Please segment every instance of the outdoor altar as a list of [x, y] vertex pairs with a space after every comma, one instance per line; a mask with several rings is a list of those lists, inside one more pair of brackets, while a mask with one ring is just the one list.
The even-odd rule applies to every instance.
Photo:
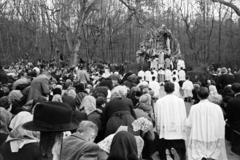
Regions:
[[151, 61], [156, 58], [158, 58], [159, 64], [164, 63], [164, 59], [169, 58], [173, 61], [174, 61], [182, 56], [181, 55], [180, 46], [178, 41], [173, 35], [169, 29], [164, 25], [161, 26], [163, 27], [158, 28], [154, 28], [149, 31], [144, 38], [140, 45], [140, 49], [136, 52], [136, 60], [138, 64], [143, 65]]

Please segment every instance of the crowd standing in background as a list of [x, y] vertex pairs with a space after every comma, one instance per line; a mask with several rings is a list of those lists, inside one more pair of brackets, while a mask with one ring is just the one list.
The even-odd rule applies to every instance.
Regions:
[[[74, 122], [75, 126], [64, 124], [54, 126], [64, 130], [60, 159], [65, 160], [98, 160], [131, 160], [152, 159], [152, 155], [157, 151], [161, 160], [200, 160], [204, 159], [227, 160], [225, 144], [225, 139], [231, 142], [231, 150], [240, 156], [240, 72], [234, 72], [224, 67], [216, 71], [208, 69], [206, 70], [207, 78], [203, 80], [198, 78], [198, 76], [192, 77], [186, 73], [184, 61], [180, 59], [176, 67], [162, 66], [148, 70], [139, 69], [139, 73], [125, 72], [123, 65], [96, 63], [87, 64], [83, 63], [69, 68], [51, 63], [39, 61], [35, 64], [23, 60], [9, 66], [0, 68], [0, 79], [1, 83], [0, 94], [0, 160], [11, 160], [22, 159], [35, 160], [39, 156], [40, 138], [40, 132], [55, 125], [46, 125], [43, 121], [54, 121], [58, 118], [63, 124], [65, 120]], [[66, 108], [72, 113], [55, 119], [59, 112], [58, 107]], [[187, 115], [184, 101], [192, 104], [189, 115]], [[167, 94], [161, 98], [160, 93], [161, 86]], [[33, 127], [38, 124], [38, 130]], [[44, 112], [55, 114], [44, 114]]]

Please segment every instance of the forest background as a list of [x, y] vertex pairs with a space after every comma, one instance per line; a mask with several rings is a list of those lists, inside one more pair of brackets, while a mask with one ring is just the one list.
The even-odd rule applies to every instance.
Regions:
[[236, 66], [240, 67], [240, 4], [239, 0], [0, 0], [0, 61], [4, 64], [10, 63], [19, 59], [24, 59], [28, 58], [33, 61], [40, 59], [48, 60], [54, 58], [58, 62], [61, 53], [65, 59], [69, 59], [69, 65], [76, 64], [79, 58], [89, 62], [93, 60], [111, 63], [136, 62], [136, 53], [140, 47], [140, 43], [144, 38], [150, 29], [161, 27], [164, 23], [171, 31], [173, 36], [177, 38], [180, 44], [182, 54], [188, 67], [193, 67], [198, 65], [216, 63], [230, 67]]

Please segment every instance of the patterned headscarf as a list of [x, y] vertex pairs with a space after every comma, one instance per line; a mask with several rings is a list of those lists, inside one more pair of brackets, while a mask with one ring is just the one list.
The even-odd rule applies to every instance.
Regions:
[[9, 132], [8, 127], [10, 123], [12, 116], [12, 114], [6, 110], [4, 108], [0, 107], [0, 133], [3, 133], [8, 134]]
[[151, 102], [151, 98], [150, 94], [145, 94], [141, 96], [139, 100], [140, 106], [139, 104], [139, 109], [141, 109], [146, 112], [150, 112], [152, 109]]
[[73, 89], [71, 89], [67, 91], [67, 95], [74, 98], [75, 100], [76, 96], [76, 91]]
[[123, 98], [127, 96], [128, 88], [125, 86], [118, 86], [114, 88], [111, 93], [111, 99], [116, 98]]
[[23, 95], [20, 90], [13, 90], [9, 93], [8, 98], [9, 102], [12, 102], [16, 100], [20, 100], [23, 96]]
[[85, 113], [88, 115], [95, 111], [96, 109], [96, 99], [92, 96], [85, 96], [82, 101], [80, 108], [80, 110], [84, 109]]
[[55, 102], [62, 102], [62, 96], [58, 94], [56, 94], [55, 96], [54, 94], [52, 101]]

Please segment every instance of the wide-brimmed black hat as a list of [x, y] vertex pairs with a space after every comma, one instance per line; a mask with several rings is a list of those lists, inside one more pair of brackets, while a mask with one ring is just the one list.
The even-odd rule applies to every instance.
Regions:
[[28, 130], [35, 131], [68, 131], [76, 129], [78, 127], [78, 123], [77, 122], [72, 120], [72, 118], [73, 112], [71, 107], [66, 104], [59, 102], [45, 102], [37, 104], [34, 110], [33, 121], [28, 122], [24, 124], [23, 123], [23, 128]]

